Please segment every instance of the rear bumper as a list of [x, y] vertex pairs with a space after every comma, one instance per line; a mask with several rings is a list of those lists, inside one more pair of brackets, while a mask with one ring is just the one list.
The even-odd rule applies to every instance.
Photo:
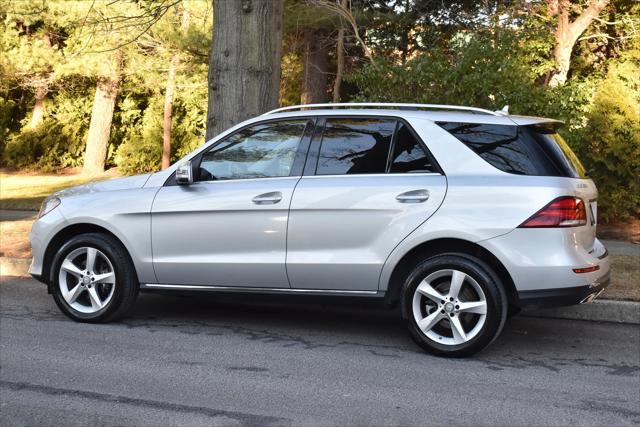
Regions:
[[[586, 250], [581, 243], [577, 231], [572, 228], [546, 228], [534, 229], [518, 228], [502, 236], [478, 242], [496, 256], [504, 266], [513, 281], [518, 299], [515, 303], [520, 306], [561, 306], [581, 303], [587, 298], [598, 293], [609, 284], [610, 258], [606, 249], [599, 240], [595, 239], [592, 247]], [[576, 272], [575, 269], [589, 269], [595, 267], [594, 271]]]
[[591, 302], [610, 284], [610, 275], [608, 271], [604, 276], [588, 285], [565, 288], [555, 288], [539, 290], [522, 291], [518, 292], [519, 304], [522, 308], [553, 307], [574, 305]]

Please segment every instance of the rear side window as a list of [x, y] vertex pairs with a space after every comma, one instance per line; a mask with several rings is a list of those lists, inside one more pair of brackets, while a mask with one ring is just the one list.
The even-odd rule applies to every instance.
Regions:
[[387, 160], [396, 123], [394, 119], [356, 118], [340, 118], [338, 119], [327, 119], [323, 133], [316, 173], [318, 175], [368, 174], [385, 173]]
[[403, 123], [399, 121], [394, 142], [393, 155], [391, 162], [390, 173], [425, 173], [438, 172], [431, 159], [415, 136], [407, 126]]
[[470, 148], [491, 165], [505, 172], [522, 175], [541, 176], [553, 176], [577, 178], [585, 178], [584, 169], [575, 155], [563, 139], [556, 133], [554, 128], [549, 126], [526, 126], [466, 123], [452, 122], [440, 122], [436, 123]]

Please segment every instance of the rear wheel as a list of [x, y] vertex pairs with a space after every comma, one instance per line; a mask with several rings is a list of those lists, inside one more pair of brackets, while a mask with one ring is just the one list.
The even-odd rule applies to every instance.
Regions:
[[89, 322], [106, 322], [118, 319], [126, 314], [135, 302], [139, 288], [134, 268], [124, 247], [113, 237], [97, 233], [89, 233], [74, 237], [62, 246], [54, 259], [51, 277], [54, 299], [64, 314], [76, 321]]
[[441, 356], [463, 357], [478, 352], [491, 343], [499, 334], [504, 324], [507, 313], [507, 298], [499, 279], [491, 269], [479, 260], [459, 254], [444, 254], [429, 258], [414, 268], [404, 284], [402, 302], [403, 315], [407, 322], [410, 333], [415, 342], [428, 352]]

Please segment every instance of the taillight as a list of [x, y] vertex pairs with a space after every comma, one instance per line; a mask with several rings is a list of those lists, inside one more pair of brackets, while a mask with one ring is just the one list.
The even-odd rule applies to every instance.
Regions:
[[521, 228], [539, 228], [562, 227], [573, 227], [587, 225], [587, 218], [585, 204], [580, 198], [565, 196], [555, 199], [519, 226]]

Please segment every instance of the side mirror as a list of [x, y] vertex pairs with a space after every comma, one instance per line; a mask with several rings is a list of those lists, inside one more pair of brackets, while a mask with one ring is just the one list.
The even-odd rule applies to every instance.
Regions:
[[175, 173], [175, 180], [178, 185], [189, 185], [193, 183], [193, 177], [192, 166], [191, 162], [186, 162], [186, 163], [179, 165]]

